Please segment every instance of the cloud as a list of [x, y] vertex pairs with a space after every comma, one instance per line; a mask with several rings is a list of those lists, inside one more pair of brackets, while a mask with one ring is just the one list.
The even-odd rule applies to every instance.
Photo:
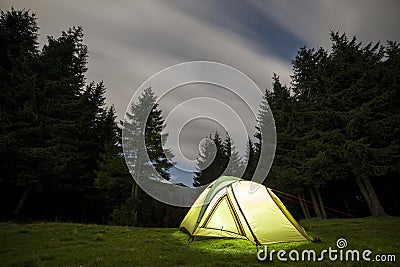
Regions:
[[316, 0], [294, 1], [269, 0], [267, 2], [252, 0], [251, 3], [264, 12], [266, 16], [271, 17], [287, 30], [306, 41], [308, 46], [314, 47], [317, 46], [329, 47], [330, 43], [328, 36], [330, 30], [344, 32], [349, 36], [357, 36], [359, 40], [365, 43], [379, 41], [386, 42], [386, 40], [399, 40], [400, 35], [398, 29], [400, 22], [399, 11], [400, 13], [400, 2], [395, 0], [385, 0], [381, 1], [367, 0], [337, 1], [328, 0], [320, 1]]
[[[95, 1], [17, 1], [3, 2], [0, 8], [28, 8], [37, 13], [43, 43], [46, 35], [58, 36], [60, 32], [74, 25], [84, 26], [85, 40], [90, 50], [88, 79], [98, 81], [103, 79], [107, 87], [107, 104], [114, 104], [121, 119], [130, 98], [137, 87], [152, 74], [168, 66], [186, 61], [197, 60], [205, 60], [218, 61], [235, 67], [249, 75], [262, 88], [270, 87], [272, 72], [280, 74], [283, 82], [289, 83], [291, 70], [290, 58], [284, 59], [276, 53], [278, 47], [290, 47], [289, 41], [310, 46], [329, 46], [329, 30], [336, 30], [359, 36], [362, 41], [398, 40], [400, 2], [395, 0], [373, 1], [358, 0], [350, 1], [319, 1], [315, 0], [297, 1], [284, 1], [276, 0], [262, 1], [254, 0], [245, 2], [239, 1], [170, 1], [158, 0], [109, 2], [105, 0]], [[288, 42], [277, 43], [275, 39]]]
[[[285, 61], [273, 54], [269, 54], [259, 49], [260, 43], [241, 35], [242, 29], [239, 22], [221, 10], [214, 11], [215, 5], [199, 8], [201, 5], [193, 3], [186, 7], [198, 15], [192, 17], [189, 12], [183, 12], [177, 2], [170, 2], [158, 0], [148, 1], [125, 1], [114, 3], [107, 1], [41, 1], [37, 2], [23, 1], [13, 1], [12, 4], [17, 8], [28, 8], [37, 13], [42, 35], [53, 35], [58, 36], [60, 32], [74, 25], [82, 25], [85, 33], [85, 42], [88, 46], [90, 54], [87, 79], [98, 81], [103, 79], [107, 87], [107, 98], [108, 104], [114, 104], [120, 119], [124, 113], [129, 100], [135, 90], [143, 81], [156, 72], [168, 66], [186, 61], [199, 60], [208, 60], [221, 62], [233, 66], [246, 73], [258, 83], [261, 88], [270, 87], [272, 73], [277, 71], [282, 77], [283, 81], [289, 82], [290, 66], [290, 61]], [[218, 15], [226, 22], [222, 27], [214, 21], [206, 19], [213, 15]]]

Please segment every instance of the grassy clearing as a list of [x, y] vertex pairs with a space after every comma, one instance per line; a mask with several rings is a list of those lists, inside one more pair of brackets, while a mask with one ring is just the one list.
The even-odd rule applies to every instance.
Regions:
[[[212, 239], [188, 243], [188, 236], [174, 229], [163, 229], [155, 228], [151, 229], [64, 223], [37, 223], [24, 225], [11, 223], [0, 223], [0, 266], [288, 266], [293, 264], [299, 266], [359, 266], [360, 262], [330, 262], [327, 258], [322, 262], [280, 262], [276, 259], [272, 262], [258, 262], [256, 255], [256, 248], [252, 243], [242, 240]], [[347, 249], [357, 249], [362, 250], [369, 249], [373, 252], [371, 258], [376, 254], [395, 254], [397, 261], [393, 263], [369, 262], [366, 266], [400, 266], [400, 217], [389, 217], [387, 218], [373, 218], [330, 220], [309, 220], [300, 222], [310, 235], [318, 235], [324, 242], [317, 244], [308, 242], [275, 244], [268, 246], [268, 250], [273, 249], [298, 250], [313, 249], [318, 252], [329, 247], [336, 249], [336, 239], [345, 238], [348, 243]]]

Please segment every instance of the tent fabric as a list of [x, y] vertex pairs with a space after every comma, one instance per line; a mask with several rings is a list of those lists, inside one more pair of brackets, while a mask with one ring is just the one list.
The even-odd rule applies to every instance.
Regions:
[[276, 195], [269, 189], [257, 183], [240, 179], [235, 177], [223, 176], [212, 183], [203, 191], [192, 206], [183, 220], [179, 228], [183, 230], [195, 238], [200, 237], [223, 237], [245, 239], [258, 244], [267, 244], [283, 242], [304, 241], [312, 241], [303, 228], [299, 225]]

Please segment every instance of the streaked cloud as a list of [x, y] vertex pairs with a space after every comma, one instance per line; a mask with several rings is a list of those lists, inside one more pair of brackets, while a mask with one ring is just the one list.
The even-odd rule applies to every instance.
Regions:
[[[198, 60], [207, 60], [216, 61], [231, 65], [246, 73], [258, 83], [261, 88], [270, 87], [272, 72], [278, 73], [287, 84], [291, 70], [291, 59], [300, 45], [317, 46], [329, 44], [329, 30], [337, 30], [359, 36], [362, 41], [399, 40], [398, 24], [400, 26], [400, 2], [395, 0], [371, 1], [358, 0], [346, 1], [321, 1], [317, 0], [291, 1], [272, 0], [264, 1], [171, 1], [157, 0], [135, 1], [39, 1], [23, 1], [11, 0], [2, 2], [0, 6], [4, 10], [12, 6], [19, 8], [28, 8], [37, 13], [42, 43], [47, 35], [59, 36], [60, 32], [74, 25], [82, 25], [85, 33], [85, 41], [90, 50], [88, 80], [103, 80], [108, 87], [107, 97], [108, 103], [116, 105], [117, 113], [121, 117], [134, 90], [151, 75], [165, 67], [185, 61]], [[287, 52], [288, 56], [284, 57], [285, 46], [295, 50]]]
[[337, 1], [329, 0], [322, 0], [284, 1], [276, 0], [262, 1], [252, 0], [251, 3], [264, 12], [265, 16], [271, 17], [284, 28], [291, 33], [306, 41], [307, 46], [316, 47], [322, 46], [328, 48], [330, 44], [328, 36], [329, 31], [337, 31], [344, 32], [349, 36], [355, 36], [364, 43], [380, 41], [384, 43], [388, 40], [399, 40], [400, 32], [397, 25], [400, 25], [400, 2], [396, 0], [385, 0], [381, 1], [365, 0], [352, 0], [348, 1], [342, 0]]

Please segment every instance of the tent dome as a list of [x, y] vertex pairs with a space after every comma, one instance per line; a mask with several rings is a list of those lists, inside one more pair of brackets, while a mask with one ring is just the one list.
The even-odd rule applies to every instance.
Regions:
[[245, 239], [258, 244], [268, 244], [282, 242], [305, 241], [312, 241], [305, 231], [292, 216], [280, 200], [269, 188], [257, 183], [230, 176], [222, 176], [209, 185], [200, 195], [194, 203], [183, 220], [179, 228], [187, 233], [194, 238], [199, 237], [225, 237]]

